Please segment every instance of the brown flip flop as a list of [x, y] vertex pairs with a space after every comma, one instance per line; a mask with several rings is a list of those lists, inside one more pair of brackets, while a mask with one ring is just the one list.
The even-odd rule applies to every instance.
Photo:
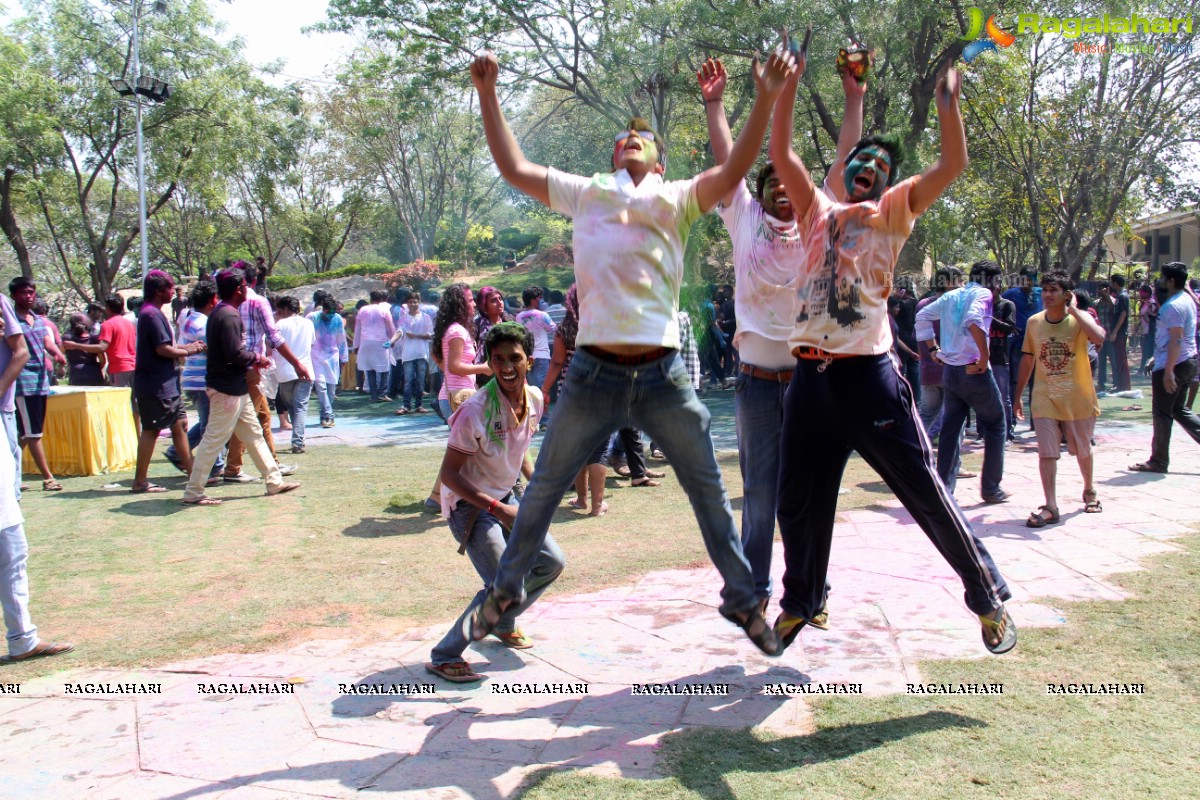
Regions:
[[49, 657], [69, 652], [74, 650], [74, 645], [70, 643], [41, 642], [31, 650], [24, 654], [16, 656], [0, 656], [0, 663], [8, 664], [17, 663], [42, 657]]

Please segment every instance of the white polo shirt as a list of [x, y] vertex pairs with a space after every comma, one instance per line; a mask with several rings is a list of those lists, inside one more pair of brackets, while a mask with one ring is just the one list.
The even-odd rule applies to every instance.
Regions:
[[597, 174], [589, 178], [548, 169], [549, 207], [575, 220], [573, 242], [580, 316], [577, 345], [641, 345], [680, 348], [680, 340], [676, 313], [684, 271], [684, 253], [691, 226], [700, 215], [694, 187], [695, 179], [664, 182], [659, 175], [650, 174], [636, 187], [626, 170]]

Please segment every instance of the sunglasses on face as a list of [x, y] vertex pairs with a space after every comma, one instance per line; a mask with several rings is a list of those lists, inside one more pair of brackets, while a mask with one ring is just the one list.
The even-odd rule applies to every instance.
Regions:
[[[657, 141], [654, 133], [650, 131], [644, 131], [640, 130], [635, 133], [645, 140], [652, 142]], [[634, 131], [624, 131], [616, 135], [615, 139], [615, 143], [620, 143], [626, 140]]]

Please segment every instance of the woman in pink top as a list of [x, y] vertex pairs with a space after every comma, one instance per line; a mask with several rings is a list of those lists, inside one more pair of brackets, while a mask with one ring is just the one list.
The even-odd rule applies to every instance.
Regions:
[[438, 396], [438, 406], [444, 420], [450, 417], [450, 395], [462, 389], [472, 389], [476, 388], [475, 375], [492, 375], [489, 364], [475, 364], [476, 354], [476, 345], [473, 332], [476, 309], [474, 295], [466, 283], [455, 283], [444, 291], [435, 322], [433, 337], [433, 351], [445, 373], [445, 378]]

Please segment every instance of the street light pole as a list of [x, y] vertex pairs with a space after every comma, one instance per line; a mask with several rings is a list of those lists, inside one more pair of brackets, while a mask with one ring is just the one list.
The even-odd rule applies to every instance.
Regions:
[[[136, 164], [137, 174], [140, 247], [140, 259], [143, 284], [149, 271], [147, 227], [146, 193], [141, 94], [134, 91], [135, 111]], [[139, 13], [141, 0], [131, 0], [132, 16], [132, 51], [134, 80], [136, 84], [141, 75], [138, 29], [139, 25]]]

